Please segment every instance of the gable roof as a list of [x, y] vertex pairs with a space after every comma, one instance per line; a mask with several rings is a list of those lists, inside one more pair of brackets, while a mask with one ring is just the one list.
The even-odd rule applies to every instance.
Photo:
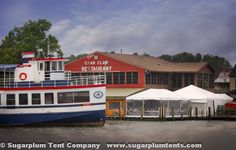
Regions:
[[221, 72], [217, 78], [214, 82], [217, 83], [229, 83], [230, 82], [229, 75], [228, 77], [229, 73], [225, 72]]
[[166, 61], [156, 57], [143, 55], [122, 54], [115, 54], [111, 53], [97, 52], [102, 54], [117, 60], [142, 68], [149, 71], [166, 72], [196, 72], [200, 71], [203, 67], [208, 66], [214, 71], [208, 64], [208, 63], [195, 62], [179, 63], [172, 63], [168, 61]]

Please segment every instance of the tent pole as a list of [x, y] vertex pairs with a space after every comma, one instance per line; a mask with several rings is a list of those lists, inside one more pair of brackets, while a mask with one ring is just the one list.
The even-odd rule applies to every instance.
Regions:
[[215, 117], [215, 101], [213, 99], [213, 113]]

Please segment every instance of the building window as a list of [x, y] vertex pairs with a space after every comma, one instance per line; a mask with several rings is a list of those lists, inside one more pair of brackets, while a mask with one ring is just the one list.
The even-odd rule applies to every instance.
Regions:
[[110, 102], [109, 105], [109, 110], [120, 110], [120, 102]]
[[106, 73], [106, 84], [112, 84], [112, 73]]
[[1, 93], [0, 95], [0, 107], [1, 105]]
[[113, 83], [116, 84], [125, 84], [125, 73], [123, 72], [114, 72], [113, 75], [114, 78]]
[[74, 92], [74, 102], [76, 103], [85, 102], [89, 102], [90, 100], [89, 91], [82, 91], [78, 92]]
[[15, 94], [8, 94], [6, 95], [7, 97], [7, 105], [15, 105]]
[[193, 86], [194, 84], [194, 74], [192, 73], [185, 73], [184, 76], [184, 86], [187, 86], [192, 84]]
[[32, 94], [32, 103], [33, 105], [37, 104], [41, 104], [40, 94], [38, 93], [34, 93], [36, 94]]
[[146, 74], [146, 84], [155, 84], [164, 85], [168, 84], [168, 74], [166, 73], [153, 72], [149, 72], [151, 73]]
[[126, 72], [126, 83], [128, 84], [132, 84], [132, 72]]
[[175, 88], [182, 88], [182, 74], [180, 73], [175, 73], [174, 75], [173, 73], [172, 80], [172, 87]]
[[63, 93], [58, 93], [58, 103], [73, 103], [73, 92], [65, 92]]
[[27, 105], [28, 103], [28, 94], [19, 94], [19, 105]]
[[54, 96], [53, 98], [53, 93], [45, 93], [45, 104], [53, 104]]
[[52, 70], [57, 70], [57, 62], [53, 61], [52, 64]]
[[133, 84], [138, 84], [138, 72], [133, 72]]
[[126, 72], [126, 84], [138, 84], [138, 72]]
[[202, 88], [213, 88], [214, 86], [214, 74], [202, 73], [198, 73], [198, 86]]
[[203, 79], [202, 73], [198, 73], [198, 87], [203, 87], [202, 81]]
[[214, 74], [210, 74], [209, 77], [209, 82], [210, 80], [209, 86], [210, 88], [214, 88]]

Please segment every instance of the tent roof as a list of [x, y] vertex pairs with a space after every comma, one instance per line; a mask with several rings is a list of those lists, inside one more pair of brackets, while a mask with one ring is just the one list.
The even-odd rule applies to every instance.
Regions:
[[222, 99], [220, 100], [231, 101], [234, 99], [226, 94], [215, 94], [217, 95]]
[[190, 86], [185, 87], [174, 92], [175, 93], [179, 95], [180, 95], [186, 99], [184, 100], [189, 100], [193, 102], [202, 102], [200, 101], [204, 102], [207, 102], [207, 100], [220, 100], [220, 97], [214, 93], [211, 92], [198, 87], [193, 85], [188, 85]]
[[143, 91], [133, 95], [127, 97], [126, 100], [181, 100], [182, 98], [182, 97], [178, 95], [173, 92], [166, 89], [149, 89], [144, 91]]

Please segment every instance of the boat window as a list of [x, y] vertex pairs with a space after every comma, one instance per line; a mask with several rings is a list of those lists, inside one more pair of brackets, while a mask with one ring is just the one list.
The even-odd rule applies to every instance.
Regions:
[[40, 94], [38, 93], [34, 93], [36, 94], [32, 94], [32, 102], [33, 106], [35, 104], [41, 104]]
[[6, 95], [7, 97], [7, 105], [15, 105], [15, 94], [8, 94]]
[[60, 60], [60, 62], [58, 62], [58, 70], [63, 70], [63, 64]]
[[58, 93], [58, 103], [73, 103], [73, 92], [64, 92], [62, 93]]
[[28, 103], [28, 94], [19, 94], [19, 105], [27, 105]]
[[40, 71], [43, 71], [43, 63], [40, 63], [39, 65]]
[[57, 62], [53, 61], [52, 64], [52, 70], [57, 70]]
[[89, 102], [89, 98], [90, 100], [89, 95], [89, 91], [82, 91], [78, 92], [74, 92], [74, 101], [75, 103], [82, 102]]
[[50, 62], [45, 62], [45, 71], [50, 71]]
[[45, 93], [45, 104], [53, 104], [53, 100], [54, 98], [53, 97], [53, 93]]

